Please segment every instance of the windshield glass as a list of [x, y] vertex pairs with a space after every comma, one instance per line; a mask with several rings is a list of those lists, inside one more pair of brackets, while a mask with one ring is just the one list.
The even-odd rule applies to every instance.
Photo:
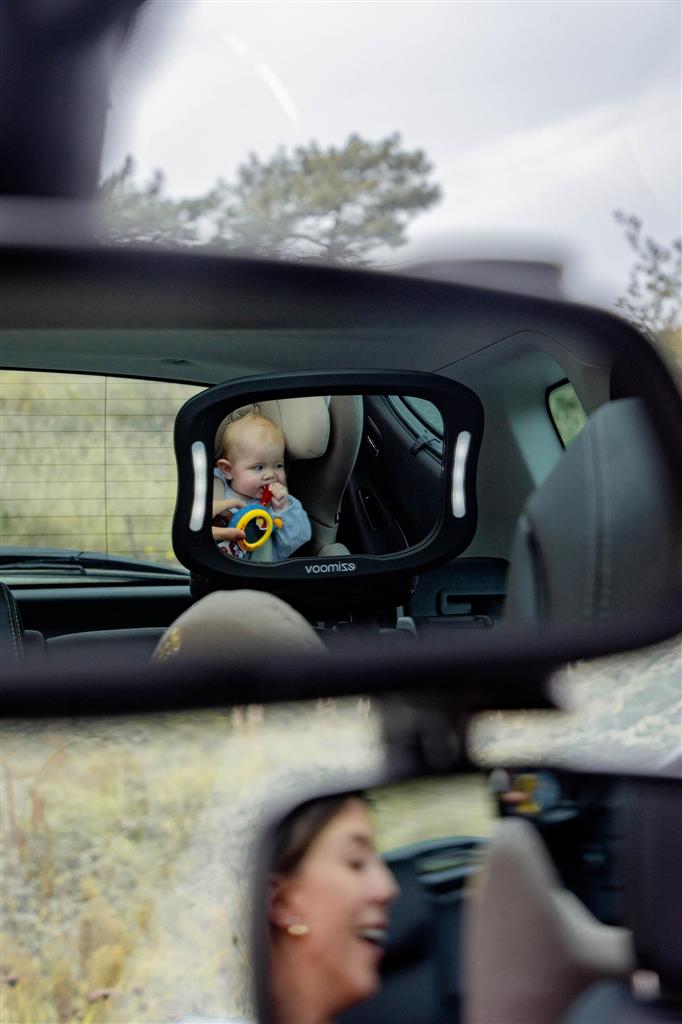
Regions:
[[[660, 331], [679, 325], [678, 257], [669, 245], [680, 224], [680, 6], [666, 2], [522, 3], [205, 3], [148, 4], [116, 81], [102, 172], [105, 219], [113, 238], [216, 245], [263, 255], [406, 269], [418, 263], [431, 276], [491, 275], [488, 281], [538, 289], [626, 310]], [[639, 254], [648, 252], [647, 237], [664, 248], [637, 282], [630, 277]], [[668, 298], [656, 309], [646, 283]], [[516, 266], [470, 266], [480, 260], [516, 262]]]

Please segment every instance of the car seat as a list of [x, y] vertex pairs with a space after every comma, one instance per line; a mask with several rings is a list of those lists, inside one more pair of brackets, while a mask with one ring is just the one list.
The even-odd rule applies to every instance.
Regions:
[[[600, 923], [560, 882], [540, 837], [529, 822], [511, 818], [500, 821], [487, 864], [470, 898], [465, 928], [464, 963], [467, 1024], [552, 1024], [607, 1024], [680, 1020], [660, 998], [644, 1003], [629, 991], [627, 980], [655, 976], [663, 1000], [682, 991], [682, 888], [681, 884], [682, 834], [679, 829], [679, 784], [675, 800], [669, 793], [665, 810], [650, 798], [629, 801], [623, 818], [628, 827], [631, 869], [625, 895], [632, 932]], [[596, 411], [545, 481], [530, 498], [519, 521], [509, 573], [505, 620], [517, 625], [545, 627], [569, 622], [596, 625], [607, 623], [614, 612], [633, 615], [669, 608], [679, 601], [682, 534], [679, 488], [663, 458], [644, 405], [638, 398], [613, 401]]]
[[243, 659], [252, 665], [270, 664], [277, 658], [295, 654], [312, 656], [326, 653], [326, 649], [319, 635], [299, 613], [279, 598], [266, 592], [246, 590], [216, 591], [202, 598], [179, 616], [165, 631], [159, 640], [153, 653], [154, 662], [177, 664], [186, 662], [195, 667], [203, 663], [230, 665]]
[[[292, 494], [300, 501], [309, 517], [312, 531], [312, 538], [299, 553], [326, 556], [350, 554], [345, 546], [336, 542], [341, 501], [356, 460], [361, 440], [363, 417], [362, 399], [358, 396], [342, 395], [329, 398], [318, 396], [268, 400], [234, 410], [221, 422], [216, 435], [216, 446], [227, 422], [256, 409], [276, 423], [284, 435], [287, 459], [287, 484]], [[222, 491], [216, 489], [215, 498], [222, 498]]]
[[20, 612], [16, 601], [11, 591], [5, 584], [0, 582], [0, 664], [22, 664], [35, 657], [43, 657], [45, 648], [44, 639], [41, 633], [35, 630], [28, 630], [24, 629]]
[[654, 780], [640, 779], [631, 781], [624, 786], [622, 798], [624, 810], [623, 868], [626, 924], [631, 928], [634, 946], [635, 968], [627, 981], [602, 980], [590, 986], [578, 997], [562, 1020], [566, 1024], [655, 1024], [682, 1020], [682, 830], [680, 826], [682, 806], [682, 788], [679, 775], [677, 779]]
[[559, 1021], [577, 995], [598, 978], [624, 978], [634, 963], [631, 938], [626, 929], [602, 924], [562, 885], [539, 834], [530, 823], [517, 817], [499, 821], [482, 872], [474, 878], [465, 911], [462, 954], [464, 1013], [464, 1024], [549, 1024]]
[[505, 622], [518, 625], [551, 627], [564, 624], [607, 625], [614, 613], [636, 616], [646, 609], [647, 616], [676, 606], [682, 598], [682, 495], [663, 457], [642, 400], [627, 397], [604, 405], [596, 411], [539, 488], [530, 496], [518, 525], [512, 551], [505, 608]]

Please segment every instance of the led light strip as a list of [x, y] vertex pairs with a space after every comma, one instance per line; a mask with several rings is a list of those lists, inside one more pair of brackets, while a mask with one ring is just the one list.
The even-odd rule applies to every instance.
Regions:
[[463, 518], [466, 514], [466, 502], [465, 487], [466, 465], [471, 439], [470, 431], [461, 431], [458, 436], [455, 447], [452, 483], [452, 510], [455, 518]]
[[194, 474], [194, 496], [189, 525], [189, 529], [194, 532], [198, 532], [203, 527], [206, 503], [206, 488], [207, 458], [205, 446], [201, 441], [192, 442], [191, 451]]

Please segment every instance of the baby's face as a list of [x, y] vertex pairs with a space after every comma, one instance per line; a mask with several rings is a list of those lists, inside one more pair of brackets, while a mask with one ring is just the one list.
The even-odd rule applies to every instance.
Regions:
[[242, 436], [231, 451], [232, 459], [222, 459], [218, 461], [218, 466], [224, 473], [234, 491], [241, 496], [253, 500], [262, 500], [264, 486], [276, 483], [286, 484], [286, 477], [284, 469], [284, 439], [275, 432], [260, 432], [252, 436]]

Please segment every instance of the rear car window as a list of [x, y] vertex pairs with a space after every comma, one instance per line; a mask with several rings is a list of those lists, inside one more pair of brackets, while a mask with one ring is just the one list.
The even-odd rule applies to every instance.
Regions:
[[417, 444], [416, 451], [423, 447], [438, 457], [442, 456], [443, 420], [439, 409], [430, 401], [413, 396], [389, 396], [387, 402], [402, 423], [414, 437]]
[[563, 447], [567, 447], [583, 428], [587, 419], [586, 414], [572, 384], [564, 380], [547, 391], [547, 405], [552, 421]]
[[0, 539], [3, 547], [74, 549], [177, 566], [171, 543], [171, 524], [176, 492], [176, 469], [173, 448], [173, 424], [178, 409], [201, 387], [160, 381], [18, 370], [0, 370]]

